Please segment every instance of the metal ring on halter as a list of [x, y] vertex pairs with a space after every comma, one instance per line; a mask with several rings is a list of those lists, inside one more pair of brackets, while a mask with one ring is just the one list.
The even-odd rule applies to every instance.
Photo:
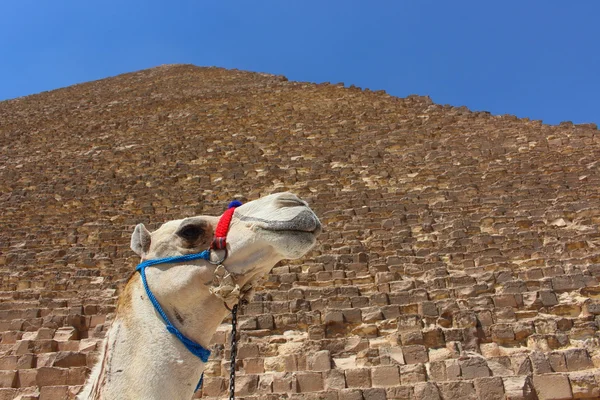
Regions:
[[[216, 261], [212, 261], [210, 257], [209, 256], [208, 262], [211, 264], [215, 265], [219, 265], [223, 263], [226, 259], [228, 255], [227, 249], [225, 248], [220, 250], [224, 251], [224, 255], [220, 260]], [[216, 250], [214, 249], [208, 249], [212, 252], [214, 252]]]

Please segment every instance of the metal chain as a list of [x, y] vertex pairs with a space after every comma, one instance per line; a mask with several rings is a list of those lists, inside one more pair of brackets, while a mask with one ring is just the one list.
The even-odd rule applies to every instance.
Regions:
[[230, 375], [230, 393], [229, 400], [235, 400], [235, 371], [236, 367], [237, 345], [237, 316], [238, 304], [236, 304], [231, 308], [232, 320], [231, 342]]

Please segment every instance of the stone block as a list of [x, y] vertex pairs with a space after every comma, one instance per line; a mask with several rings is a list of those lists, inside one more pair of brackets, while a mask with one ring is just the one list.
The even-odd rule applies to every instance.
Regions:
[[339, 393], [339, 398], [345, 400], [364, 400], [363, 397], [362, 391], [358, 389], [341, 389]]
[[535, 375], [533, 377], [533, 384], [538, 396], [539, 400], [564, 400], [572, 398], [572, 392], [568, 377], [562, 374], [554, 373], [555, 374]]
[[18, 386], [21, 387], [28, 387], [37, 386], [37, 374], [38, 370], [36, 369], [23, 369], [25, 370], [20, 370], [18, 376]]
[[41, 367], [37, 369], [37, 385], [40, 386], [63, 385], [67, 385], [68, 375], [68, 369], [63, 368], [49, 367]]
[[72, 386], [85, 384], [85, 382], [89, 374], [89, 369], [86, 367], [75, 367], [68, 370], [67, 381], [67, 385]]
[[442, 330], [438, 327], [433, 327], [431, 328], [427, 328], [422, 331], [423, 343], [421, 343], [430, 349], [433, 348], [444, 347], [446, 344]]
[[[17, 395], [18, 392], [17, 389], [9, 388], [0, 388], [0, 400], [13, 400], [18, 398]], [[37, 396], [31, 400], [37, 400], [40, 398]]]
[[362, 313], [360, 309], [356, 308], [352, 308], [348, 309], [344, 309], [342, 312], [343, 314], [343, 318], [345, 322], [353, 324], [358, 324], [362, 322]]
[[331, 357], [329, 350], [322, 350], [308, 356], [308, 368], [313, 371], [326, 371], [331, 369], [332, 362]]
[[395, 386], [400, 384], [400, 379], [398, 367], [394, 365], [389, 366], [376, 366], [371, 369], [371, 381], [373, 387], [386, 387]]
[[255, 358], [260, 356], [258, 344], [248, 343], [243, 343], [245, 344], [240, 344], [238, 348], [237, 358], [239, 359], [250, 358]]
[[489, 377], [491, 374], [487, 364], [486, 360], [480, 357], [470, 357], [463, 360], [459, 360], [459, 364], [461, 369], [461, 375], [463, 379], [471, 379], [481, 377]]
[[264, 373], [264, 359], [262, 358], [247, 358], [242, 360], [243, 364], [244, 373], [247, 374], [260, 374]]
[[414, 385], [414, 400], [442, 400], [440, 396], [439, 390], [436, 384], [429, 382], [421, 382]]
[[385, 389], [381, 388], [369, 388], [365, 389], [362, 389], [363, 395], [364, 400], [386, 400], [386, 393]]
[[324, 390], [323, 379], [322, 374], [318, 372], [311, 372], [303, 371], [296, 373], [297, 386], [298, 392], [302, 393], [313, 392], [318, 392]]
[[82, 353], [72, 352], [58, 352], [52, 366], [67, 368], [74, 367], [87, 366], [87, 359], [86, 355]]
[[274, 378], [273, 374], [261, 374], [263, 375], [259, 375], [259, 381], [257, 389], [257, 394], [264, 395], [273, 393], [273, 384]]
[[546, 357], [545, 354], [539, 351], [533, 351], [528, 355], [531, 361], [533, 372], [536, 375], [549, 373], [554, 372], [552, 368], [550, 363]]
[[1, 371], [0, 372], [0, 388], [13, 388], [17, 387], [17, 371], [13, 371], [3, 370]]
[[36, 363], [36, 358], [34, 354], [25, 354], [18, 357], [16, 369], [25, 369], [34, 368], [34, 367]]
[[450, 382], [445, 382], [437, 384], [440, 390], [443, 400], [478, 400], [477, 395], [473, 383], [464, 381], [454, 381]]
[[402, 346], [402, 352], [404, 356], [404, 359], [407, 364], [411, 364], [424, 363], [428, 362], [428, 353], [426, 348], [422, 345], [410, 345], [406, 346]]
[[433, 361], [429, 363], [428, 374], [430, 381], [438, 382], [447, 380], [446, 373], [446, 365], [444, 360], [439, 361]]
[[258, 329], [266, 329], [270, 330], [274, 329], [274, 319], [272, 315], [268, 314], [262, 314], [264, 315], [259, 315], [257, 318], [257, 323]]
[[249, 317], [247, 316], [245, 317], [239, 321], [238, 328], [241, 331], [254, 330], [258, 329], [257, 317]]
[[326, 390], [340, 390], [346, 388], [345, 375], [343, 370], [337, 369], [331, 369], [323, 373], [324, 377], [324, 385]]
[[447, 380], [454, 380], [459, 379], [459, 378], [461, 374], [459, 360], [455, 359], [444, 360], [445, 365], [446, 377]]
[[593, 372], [583, 371], [578, 372], [572, 372], [568, 374], [573, 396], [576, 399], [595, 399], [600, 398], [600, 382], [596, 381], [598, 377]]
[[496, 324], [491, 327], [492, 337], [492, 341], [500, 343], [507, 343], [511, 342], [515, 340], [514, 329], [513, 331], [512, 325], [506, 324]]
[[569, 349], [564, 351], [564, 354], [568, 371], [574, 371], [583, 370], [587, 369], [594, 368], [594, 366], [587, 350], [585, 349]]
[[[263, 360], [263, 367], [265, 371], [272, 372], [286, 372], [286, 360], [284, 357], [276, 356], [274, 357], [265, 357]], [[295, 361], [294, 366], [295, 368]], [[293, 356], [292, 357], [293, 360]]]
[[295, 376], [290, 373], [275, 373], [273, 379], [273, 393], [297, 393], [297, 386]]
[[481, 378], [475, 378], [473, 381], [474, 386], [478, 399], [493, 400], [502, 400], [505, 398], [505, 394], [503, 382], [501, 377], [483, 377]]
[[241, 396], [252, 395], [257, 391], [259, 379], [258, 375], [240, 375], [236, 377], [236, 383], [235, 392], [236, 396]]
[[0, 358], [0, 370], [13, 370], [17, 369], [17, 362], [19, 357], [15, 355], [7, 355]]
[[555, 351], [547, 354], [547, 358], [551, 366], [553, 372], [566, 372], [568, 371], [565, 357], [563, 352], [559, 351]]
[[203, 382], [202, 391], [203, 396], [214, 397], [220, 396], [224, 396], [227, 392], [227, 382], [225, 378], [221, 377], [210, 377], [205, 375]]
[[351, 388], [366, 388], [371, 387], [370, 370], [369, 368], [355, 368], [345, 370], [346, 387]]
[[418, 331], [411, 331], [401, 332], [400, 334], [400, 338], [403, 345], [422, 345], [424, 344], [424, 340], [422, 332], [420, 330]]
[[426, 367], [422, 364], [412, 364], [410, 365], [402, 365], [399, 367], [401, 384], [404, 385], [410, 385], [419, 382], [424, 382], [427, 380]]
[[45, 386], [40, 388], [40, 393], [39, 400], [63, 400], [69, 398], [69, 387], [61, 385], [59, 386]]

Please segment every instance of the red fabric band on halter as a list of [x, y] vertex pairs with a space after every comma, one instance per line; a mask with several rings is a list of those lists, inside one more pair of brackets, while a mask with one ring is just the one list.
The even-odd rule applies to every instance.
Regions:
[[215, 231], [215, 236], [211, 245], [211, 249], [221, 250], [226, 248], [226, 238], [229, 228], [231, 220], [236, 208], [242, 203], [234, 203], [224, 212], [219, 221], [217, 227]]

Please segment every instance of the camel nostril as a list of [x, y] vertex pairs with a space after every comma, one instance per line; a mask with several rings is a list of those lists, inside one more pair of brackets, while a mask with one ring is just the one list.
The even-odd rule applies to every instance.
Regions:
[[291, 193], [283, 193], [278, 197], [277, 202], [279, 206], [284, 207], [293, 207], [302, 206], [306, 207], [307, 205], [308, 204], [295, 195]]

